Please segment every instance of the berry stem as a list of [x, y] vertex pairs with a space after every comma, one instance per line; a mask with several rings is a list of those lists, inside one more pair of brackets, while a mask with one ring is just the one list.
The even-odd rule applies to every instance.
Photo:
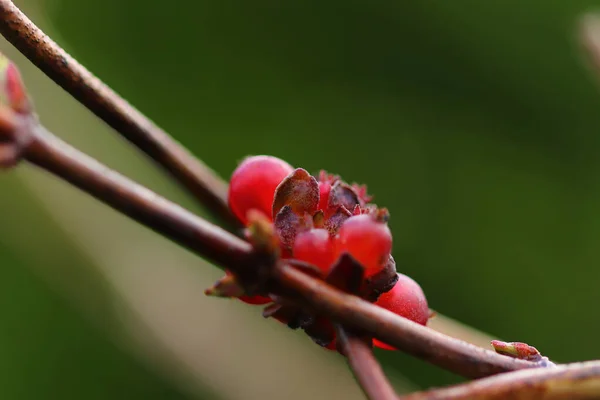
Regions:
[[101, 119], [166, 170], [204, 206], [230, 226], [236, 227], [240, 224], [232, 216], [227, 205], [227, 184], [208, 167], [172, 138], [165, 132], [96, 77], [45, 34], [23, 13], [9, 0], [0, 0], [0, 33], [45, 74]]
[[371, 339], [367, 337], [362, 337], [346, 329], [340, 325], [336, 325], [337, 338], [338, 344], [345, 355], [356, 379], [368, 399], [373, 400], [396, 400], [397, 396], [374, 355], [372, 350]]

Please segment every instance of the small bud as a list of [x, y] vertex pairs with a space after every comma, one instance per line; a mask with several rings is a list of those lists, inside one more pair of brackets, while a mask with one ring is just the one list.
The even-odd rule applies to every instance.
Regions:
[[323, 211], [322, 210], [318, 210], [313, 216], [313, 226], [316, 228], [323, 228], [325, 224], [325, 216]]
[[278, 256], [280, 250], [279, 245], [279, 240], [273, 225], [268, 217], [261, 212], [255, 209], [251, 209], [247, 214], [248, 226], [245, 233], [249, 241], [259, 250]]
[[0, 105], [8, 107], [18, 113], [25, 114], [31, 112], [31, 104], [26, 92], [25, 86], [23, 82], [19, 71], [13, 62], [8, 59], [4, 55], [0, 54]]
[[229, 298], [232, 297], [242, 297], [245, 293], [244, 289], [233, 275], [227, 275], [217, 281], [213, 286], [205, 290], [205, 294], [208, 296], [223, 297]]
[[493, 340], [491, 343], [497, 353], [508, 356], [514, 358], [530, 361], [538, 361], [542, 360], [542, 355], [536, 348], [525, 343], [517, 342], [505, 342], [497, 340]]

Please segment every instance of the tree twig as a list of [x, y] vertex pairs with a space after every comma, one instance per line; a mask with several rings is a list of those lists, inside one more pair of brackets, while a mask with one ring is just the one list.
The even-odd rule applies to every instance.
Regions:
[[401, 317], [385, 309], [356, 297], [334, 289], [322, 281], [313, 278], [285, 264], [274, 270], [277, 283], [291, 291], [300, 295], [303, 305], [330, 317], [345, 326], [363, 331], [407, 353], [450, 371], [468, 378], [479, 378], [499, 373], [542, 366], [540, 364], [508, 357], [493, 352], [445, 335]]
[[600, 398], [600, 361], [587, 362], [564, 365], [548, 369], [541, 369], [518, 371], [494, 376], [467, 383], [446, 388], [424, 391], [400, 397], [398, 400], [500, 400], [504, 399], [523, 400], [591, 400]]
[[24, 152], [24, 157], [34, 164], [60, 177], [133, 219], [210, 260], [220, 265], [232, 265], [237, 269], [243, 268], [242, 264], [247, 265], [252, 254], [251, 245], [217, 226], [210, 223], [179, 206], [161, 197], [153, 192], [104, 166], [92, 158], [80, 152], [48, 132], [38, 125], [31, 140]]
[[45, 34], [23, 13], [9, 0], [0, 0], [0, 33], [33, 63], [55, 82], [90, 110], [169, 172], [205, 206], [216, 216], [233, 226], [237, 225], [227, 206], [227, 184], [208, 167], [136, 109], [132, 106], [80, 64]]
[[350, 366], [357, 380], [369, 400], [396, 400], [397, 396], [372, 351], [371, 339], [358, 336], [340, 325], [336, 325], [336, 330], [337, 334], [336, 339], [344, 354], [347, 358]]
[[[446, 369], [469, 378], [477, 378], [508, 371], [539, 366], [535, 363], [506, 357], [447, 336], [417, 324], [354, 296], [335, 289], [321, 280], [315, 279], [283, 262], [275, 268], [263, 268], [272, 262], [253, 251], [250, 244], [122, 176], [61, 141], [34, 122], [27, 120], [14, 130], [0, 129], [0, 141], [13, 141], [26, 144], [21, 150], [25, 159], [58, 176], [117, 210], [198, 254], [243, 277], [265, 279], [269, 291], [287, 294], [308, 308], [315, 310], [352, 329], [357, 329], [411, 354]], [[261, 276], [260, 271], [267, 271], [268, 276]]]

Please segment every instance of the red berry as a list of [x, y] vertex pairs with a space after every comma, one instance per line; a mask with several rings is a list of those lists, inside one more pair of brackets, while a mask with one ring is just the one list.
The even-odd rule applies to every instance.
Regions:
[[293, 247], [293, 258], [312, 264], [317, 267], [326, 275], [327, 275], [334, 262], [334, 243], [326, 229], [313, 229], [300, 233], [296, 238]]
[[278, 158], [270, 156], [254, 156], [244, 159], [233, 173], [230, 182], [228, 196], [229, 207], [236, 217], [245, 225], [247, 224], [247, 214], [249, 210], [255, 209], [261, 212], [267, 216], [272, 220], [272, 207], [275, 190], [281, 181], [287, 176], [294, 171], [293, 167], [286, 162]]
[[388, 260], [391, 252], [392, 244], [392, 235], [386, 223], [378, 221], [370, 215], [365, 214], [350, 217], [342, 224], [340, 229], [336, 238], [336, 259], [344, 253], [348, 253], [360, 263], [365, 269], [365, 276], [371, 276], [380, 271], [384, 267]]
[[[375, 305], [382, 307], [400, 316], [422, 325], [426, 325], [429, 318], [430, 313], [426, 297], [420, 285], [411, 278], [405, 275], [398, 273], [398, 280], [394, 287], [388, 292], [382, 294], [375, 303]], [[374, 338], [373, 344], [378, 347], [388, 350], [396, 350], [392, 347], [375, 339]]]

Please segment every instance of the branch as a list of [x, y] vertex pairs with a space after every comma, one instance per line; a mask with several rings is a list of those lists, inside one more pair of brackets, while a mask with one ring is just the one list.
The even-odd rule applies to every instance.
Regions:
[[584, 15], [579, 22], [579, 29], [578, 29], [580, 44], [582, 45], [584, 52], [588, 58], [594, 73], [597, 75], [600, 71], [600, 16], [597, 14], [590, 13]]
[[513, 372], [482, 379], [464, 384], [441, 389], [432, 390], [416, 393], [400, 397], [398, 400], [497, 400], [504, 399], [527, 400], [561, 400], [566, 399], [571, 400], [598, 399], [600, 391], [600, 361], [587, 362], [564, 365], [548, 369], [539, 369]]
[[356, 297], [332, 288], [324, 282], [311, 277], [286, 264], [274, 270], [274, 277], [281, 286], [301, 296], [302, 304], [312, 310], [316, 310], [349, 328], [360, 330], [407, 353], [467, 378], [479, 378], [499, 373], [542, 366], [542, 364], [521, 360], [501, 355], [440, 333], [401, 317], [383, 308]]
[[136, 109], [128, 103], [80, 64], [45, 34], [9, 0], [0, 0], [0, 33], [33, 63], [56, 83], [120, 134], [140, 149], [156, 162], [164, 168], [214, 214], [233, 226], [237, 226], [227, 206], [227, 185], [208, 167]]
[[338, 344], [347, 358], [350, 366], [356, 378], [368, 399], [373, 400], [397, 400], [395, 392], [386, 377], [380, 365], [373, 355], [372, 348], [371, 339], [360, 337], [348, 331], [340, 325], [336, 325], [337, 337]]
[[311, 277], [287, 264], [283, 263], [273, 268], [273, 261], [254, 251], [250, 244], [111, 170], [61, 141], [40, 126], [36, 119], [14, 115], [16, 122], [11, 119], [2, 120], [0, 112], [0, 143], [14, 143], [21, 157], [67, 181], [113, 208], [179, 244], [237, 274], [243, 279], [258, 281], [265, 284], [270, 292], [283, 294], [295, 299], [303, 306], [323, 314], [351, 329], [357, 329], [415, 356], [468, 378], [478, 378], [502, 372], [541, 366], [537, 363], [510, 358], [452, 338], [422, 326], [366, 301], [333, 288], [324, 282]]

